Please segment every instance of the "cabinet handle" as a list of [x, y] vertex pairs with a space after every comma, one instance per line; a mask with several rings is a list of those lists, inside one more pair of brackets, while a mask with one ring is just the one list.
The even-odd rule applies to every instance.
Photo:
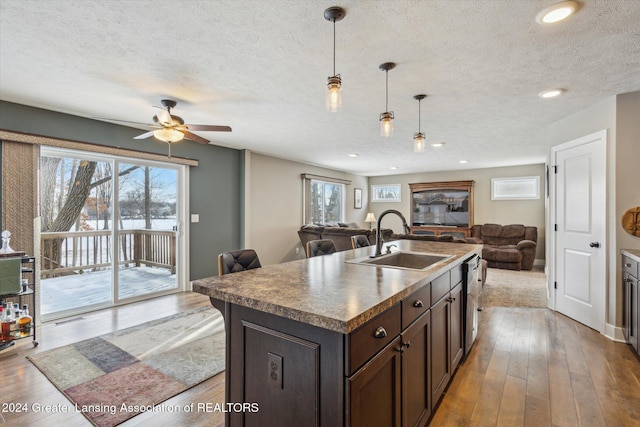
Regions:
[[403, 344], [402, 344], [405, 348], [409, 348], [411, 344], [410, 341], [406, 341], [408, 342], [403, 342]]
[[418, 299], [419, 300], [414, 301], [413, 306], [417, 308], [420, 308], [424, 306], [423, 302], [422, 301]]
[[375, 338], [383, 338], [387, 336], [387, 331], [381, 326], [376, 329], [374, 335]]
[[633, 266], [632, 265], [631, 263], [625, 263], [625, 267], [629, 268]]
[[600, 247], [600, 243], [598, 242], [592, 242], [588, 245], [593, 248], [598, 248]]

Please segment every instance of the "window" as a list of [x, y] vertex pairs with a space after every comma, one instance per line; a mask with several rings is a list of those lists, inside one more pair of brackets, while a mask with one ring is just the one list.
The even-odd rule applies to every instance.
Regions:
[[311, 181], [310, 202], [310, 219], [312, 223], [317, 223], [342, 222], [344, 217], [343, 213], [344, 185], [333, 183], [313, 180]]
[[304, 184], [304, 196], [305, 203], [304, 210], [305, 214], [304, 223], [309, 224], [320, 224], [344, 222], [345, 212], [345, 204], [346, 186], [350, 181], [303, 174]]

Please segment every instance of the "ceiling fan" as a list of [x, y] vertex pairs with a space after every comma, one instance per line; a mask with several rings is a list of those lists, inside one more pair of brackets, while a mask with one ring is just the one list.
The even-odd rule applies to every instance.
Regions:
[[206, 131], [231, 132], [232, 130], [230, 126], [210, 125], [186, 124], [181, 117], [171, 114], [171, 109], [177, 105], [176, 101], [168, 99], [164, 99], [160, 101], [164, 107], [154, 107], [160, 110], [157, 114], [153, 116], [153, 124], [148, 124], [136, 122], [107, 119], [102, 119], [114, 122], [133, 124], [142, 124], [155, 129], [134, 137], [134, 139], [145, 139], [152, 136], [168, 144], [170, 149], [170, 144], [185, 139], [191, 140], [203, 144], [208, 144], [210, 141], [191, 132], [193, 131]]

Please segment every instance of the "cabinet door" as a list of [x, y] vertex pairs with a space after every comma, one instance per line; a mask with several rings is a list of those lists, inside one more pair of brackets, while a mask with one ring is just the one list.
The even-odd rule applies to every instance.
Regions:
[[432, 407], [435, 407], [439, 400], [451, 377], [451, 365], [450, 324], [450, 303], [447, 295], [431, 307], [431, 359]]
[[401, 337], [398, 336], [372, 359], [347, 380], [348, 412], [347, 425], [355, 427], [386, 426], [401, 426]]
[[623, 331], [624, 337], [627, 343], [631, 343], [630, 336], [631, 338], [631, 313], [633, 305], [631, 301], [631, 285], [629, 282], [630, 278], [629, 278], [628, 274], [623, 273], [623, 284], [624, 306], [624, 320]]
[[403, 427], [409, 427], [425, 425], [431, 413], [431, 397], [430, 352], [431, 340], [430, 317], [430, 310], [423, 314], [408, 328], [402, 334], [402, 342], [404, 349], [402, 356], [402, 423]]
[[451, 356], [451, 372], [454, 373], [464, 354], [463, 317], [463, 290], [461, 282], [452, 290], [449, 299], [451, 307], [450, 308], [450, 342], [451, 348], [450, 352]]
[[629, 286], [630, 317], [629, 328], [629, 342], [636, 351], [640, 350], [639, 341], [638, 329], [640, 326], [640, 319], [638, 313], [638, 305], [640, 301], [640, 296], [638, 292], [638, 281], [633, 276], [629, 276], [627, 282]]

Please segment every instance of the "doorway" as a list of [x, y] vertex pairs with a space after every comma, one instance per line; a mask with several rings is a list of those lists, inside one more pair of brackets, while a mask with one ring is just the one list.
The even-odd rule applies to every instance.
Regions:
[[603, 130], [552, 148], [552, 161], [554, 165], [553, 184], [549, 187], [553, 193], [550, 198], [552, 202], [552, 224], [555, 229], [553, 243], [553, 298], [552, 305], [554, 309], [602, 333], [605, 329], [607, 245], [606, 236], [606, 215], [607, 131]]
[[42, 258], [40, 311], [44, 321], [184, 290], [186, 280], [184, 261], [178, 254], [184, 252], [185, 241], [179, 227], [185, 214], [185, 195], [186, 166], [69, 150], [42, 148], [41, 153], [40, 170], [41, 252]]

